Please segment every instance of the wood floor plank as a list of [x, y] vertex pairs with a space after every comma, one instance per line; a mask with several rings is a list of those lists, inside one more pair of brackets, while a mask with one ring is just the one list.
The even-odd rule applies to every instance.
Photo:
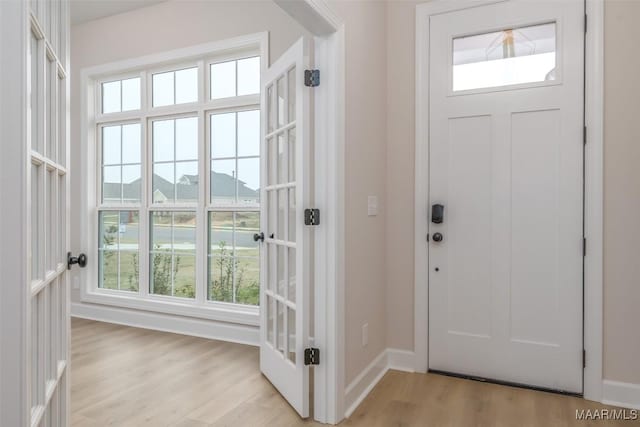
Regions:
[[[309, 420], [302, 420], [259, 371], [259, 351], [255, 347], [73, 318], [72, 323], [71, 400], [71, 427], [139, 427], [143, 426], [164, 427], [292, 427], [321, 425]], [[572, 427], [640, 425], [640, 421], [576, 421], [576, 410], [613, 408], [577, 398], [432, 374], [417, 374], [389, 371], [350, 417], [340, 425], [354, 427], [470, 427]]]

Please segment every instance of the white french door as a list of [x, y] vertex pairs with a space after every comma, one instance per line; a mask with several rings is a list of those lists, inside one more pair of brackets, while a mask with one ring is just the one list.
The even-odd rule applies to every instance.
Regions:
[[429, 369], [572, 392], [582, 393], [583, 175], [583, 68], [584, 6], [581, 0], [531, 2], [512, 0], [431, 16], [430, 25], [430, 198], [431, 202], [429, 268]]
[[26, 285], [29, 289], [27, 308], [28, 390], [31, 426], [55, 427], [68, 425], [69, 367], [69, 292], [67, 268], [67, 258], [69, 243], [69, 160], [68, 103], [69, 99], [68, 22], [68, 2], [37, 0], [24, 5], [29, 8], [30, 21], [27, 27], [29, 41], [27, 59], [29, 72], [28, 115], [28, 150], [29, 155], [28, 188], [28, 222], [29, 238], [27, 258], [30, 279]]
[[310, 312], [309, 230], [304, 224], [304, 208], [310, 201], [310, 88], [304, 86], [304, 73], [309, 64], [308, 42], [303, 38], [290, 47], [266, 72], [263, 78], [263, 136], [261, 145], [262, 161], [261, 229], [263, 233], [260, 311], [260, 362], [261, 370], [297, 412], [303, 417], [309, 417], [309, 368], [304, 365], [304, 350], [308, 344]]

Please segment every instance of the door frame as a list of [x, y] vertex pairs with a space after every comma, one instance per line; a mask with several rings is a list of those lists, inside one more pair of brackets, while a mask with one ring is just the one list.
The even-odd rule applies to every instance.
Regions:
[[[586, 353], [586, 365], [583, 372], [583, 395], [586, 400], [602, 401], [603, 304], [603, 168], [604, 20], [604, 0], [585, 0], [585, 12], [588, 17], [588, 25], [585, 37], [585, 123], [588, 130], [585, 151], [584, 212], [584, 234], [588, 241], [587, 252], [584, 258], [583, 329], [583, 340]], [[429, 257], [429, 246], [426, 240], [428, 228], [429, 176], [429, 76], [430, 17], [444, 13], [504, 2], [509, 0], [435, 0], [416, 5], [416, 30], [415, 55], [416, 59], [415, 140], [415, 170], [414, 315], [414, 335], [415, 371], [424, 373], [428, 371], [428, 265], [423, 261]]]

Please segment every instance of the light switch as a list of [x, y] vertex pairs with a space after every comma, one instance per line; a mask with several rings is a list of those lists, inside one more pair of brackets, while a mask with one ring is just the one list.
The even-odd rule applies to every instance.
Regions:
[[377, 196], [368, 196], [368, 216], [377, 216], [378, 212], [378, 200]]

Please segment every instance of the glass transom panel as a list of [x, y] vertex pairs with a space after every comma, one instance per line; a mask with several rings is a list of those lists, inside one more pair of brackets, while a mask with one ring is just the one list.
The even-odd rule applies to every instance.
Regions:
[[453, 40], [453, 91], [479, 89], [530, 83], [535, 83], [555, 80], [557, 76], [556, 41], [556, 23], [551, 23], [509, 29], [481, 34], [455, 38]]

